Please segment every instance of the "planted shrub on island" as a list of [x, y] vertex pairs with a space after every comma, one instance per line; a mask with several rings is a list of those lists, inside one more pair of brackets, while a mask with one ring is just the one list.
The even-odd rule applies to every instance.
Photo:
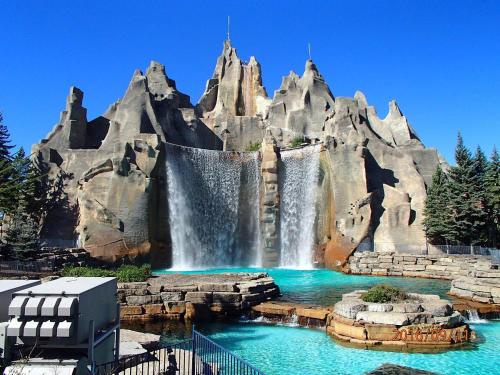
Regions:
[[371, 288], [361, 297], [364, 302], [382, 303], [393, 302], [399, 301], [407, 298], [406, 293], [399, 289], [388, 285], [380, 284], [382, 285], [377, 285]]
[[145, 264], [141, 266], [129, 265], [123, 265], [114, 270], [110, 270], [93, 267], [66, 267], [62, 272], [62, 276], [71, 277], [116, 277], [119, 282], [143, 282], [152, 276], [150, 265]]

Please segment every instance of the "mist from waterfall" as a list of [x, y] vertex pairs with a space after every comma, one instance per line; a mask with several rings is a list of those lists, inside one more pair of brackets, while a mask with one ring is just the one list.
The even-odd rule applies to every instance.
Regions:
[[298, 149], [281, 151], [279, 186], [281, 200], [280, 205], [281, 255], [280, 266], [285, 267], [305, 269], [313, 268], [314, 225], [316, 214], [315, 204], [317, 183], [318, 183], [321, 144]]
[[167, 144], [166, 149], [169, 223], [172, 242], [172, 263], [174, 269], [188, 269], [252, 265], [260, 265], [259, 195], [260, 175], [260, 161], [257, 152], [226, 152], [193, 148]]

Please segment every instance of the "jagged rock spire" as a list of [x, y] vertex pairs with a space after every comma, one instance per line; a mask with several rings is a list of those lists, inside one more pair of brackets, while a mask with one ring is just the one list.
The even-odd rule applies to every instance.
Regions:
[[365, 97], [365, 106], [369, 123], [373, 131], [388, 144], [395, 146], [401, 146], [424, 147], [415, 131], [409, 123], [407, 119], [403, 114], [395, 100], [389, 101], [389, 111], [387, 115], [384, 119], [380, 119], [377, 114], [374, 106], [368, 106]]
[[300, 77], [292, 71], [289, 75], [283, 78], [280, 89], [276, 91], [271, 105], [269, 109], [269, 114], [268, 118], [271, 125], [277, 127], [283, 127], [299, 134], [303, 134], [313, 137], [320, 137], [324, 129], [324, 124], [326, 119], [333, 111], [335, 99], [321, 74], [312, 60], [307, 60], [305, 66], [304, 75]]
[[232, 47], [229, 38], [224, 43], [222, 54], [219, 57], [212, 77], [207, 83], [205, 91], [200, 100], [198, 106], [199, 111], [202, 117], [214, 117], [219, 114], [226, 113], [236, 116], [248, 116], [263, 115], [267, 108], [268, 100], [266, 91], [262, 84], [262, 79], [261, 68], [255, 57], [251, 57], [248, 63], [243, 62], [237, 55], [236, 49]]

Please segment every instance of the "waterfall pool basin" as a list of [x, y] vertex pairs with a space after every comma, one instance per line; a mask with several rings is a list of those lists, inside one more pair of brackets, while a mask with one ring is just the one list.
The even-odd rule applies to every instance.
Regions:
[[[197, 329], [228, 349], [245, 359], [269, 375], [288, 374], [362, 374], [371, 371], [385, 363], [391, 363], [431, 371], [445, 375], [500, 374], [500, 321], [487, 321], [481, 324], [470, 324], [478, 335], [478, 341], [466, 349], [460, 349], [434, 354], [423, 354], [366, 350], [346, 347], [338, 344], [321, 329], [294, 327], [284, 325], [268, 324], [242, 320], [241, 322], [225, 323], [207, 323], [197, 324]], [[344, 274], [328, 270], [307, 270], [244, 268], [227, 268], [198, 271], [188, 271], [185, 273], [258, 272], [264, 271], [269, 273], [280, 287], [284, 300], [319, 305], [331, 305], [340, 300], [342, 294], [358, 289], [366, 289], [378, 283], [390, 284], [410, 291], [425, 293], [433, 293], [445, 297], [450, 285], [447, 281], [412, 278], [361, 276]], [[143, 330], [161, 334], [164, 341], [172, 341], [189, 335], [190, 326], [172, 322], [141, 326]], [[180, 271], [158, 270], [154, 274], [173, 273]]]
[[388, 284], [412, 292], [431, 294], [437, 294], [441, 297], [445, 297], [450, 288], [450, 282], [442, 280], [415, 278], [367, 276], [349, 275], [334, 271], [322, 269], [305, 270], [278, 268], [265, 269], [261, 268], [221, 268], [217, 269], [186, 271], [156, 270], [153, 274], [178, 273], [188, 273], [192, 274], [203, 273], [248, 272], [266, 272], [273, 278], [283, 294], [281, 299], [286, 301], [324, 306], [332, 305], [341, 299], [342, 294], [359, 289], [367, 289], [377, 284]]

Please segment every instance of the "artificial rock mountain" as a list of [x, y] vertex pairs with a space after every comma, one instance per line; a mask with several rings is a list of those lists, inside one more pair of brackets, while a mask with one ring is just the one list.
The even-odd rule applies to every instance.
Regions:
[[422, 219], [426, 190], [434, 170], [441, 161], [436, 150], [425, 148], [395, 102], [389, 103], [389, 114], [383, 119], [378, 118], [375, 109], [359, 91], [351, 98], [334, 96], [314, 63], [307, 60], [302, 77], [290, 71], [271, 100], [262, 84], [261, 66], [253, 56], [247, 63], [240, 59], [229, 41], [225, 41], [222, 54], [218, 59], [213, 76], [207, 83], [205, 92], [196, 106], [192, 104], [189, 97], [178, 90], [174, 81], [167, 76], [163, 65], [152, 61], [145, 74], [136, 70], [123, 98], [110, 106], [103, 115], [89, 121], [83, 103], [83, 92], [72, 86], [59, 122], [48, 136], [32, 148], [37, 161], [47, 165], [62, 194], [58, 202], [48, 213], [42, 232], [43, 241], [50, 245], [71, 246], [77, 242], [94, 256], [111, 261], [124, 257], [148, 259], [156, 265], [169, 265], [172, 260], [172, 245], [169, 220], [166, 168], [167, 143], [196, 148], [239, 152], [260, 142], [261, 178], [260, 220], [262, 263], [266, 266], [278, 266], [280, 254], [279, 212], [280, 204], [278, 181], [280, 174], [280, 153], [299, 137], [306, 143], [321, 144], [319, 178], [316, 186], [314, 244], [324, 252], [326, 266], [339, 266], [356, 246], [363, 243], [381, 250], [425, 244]]

